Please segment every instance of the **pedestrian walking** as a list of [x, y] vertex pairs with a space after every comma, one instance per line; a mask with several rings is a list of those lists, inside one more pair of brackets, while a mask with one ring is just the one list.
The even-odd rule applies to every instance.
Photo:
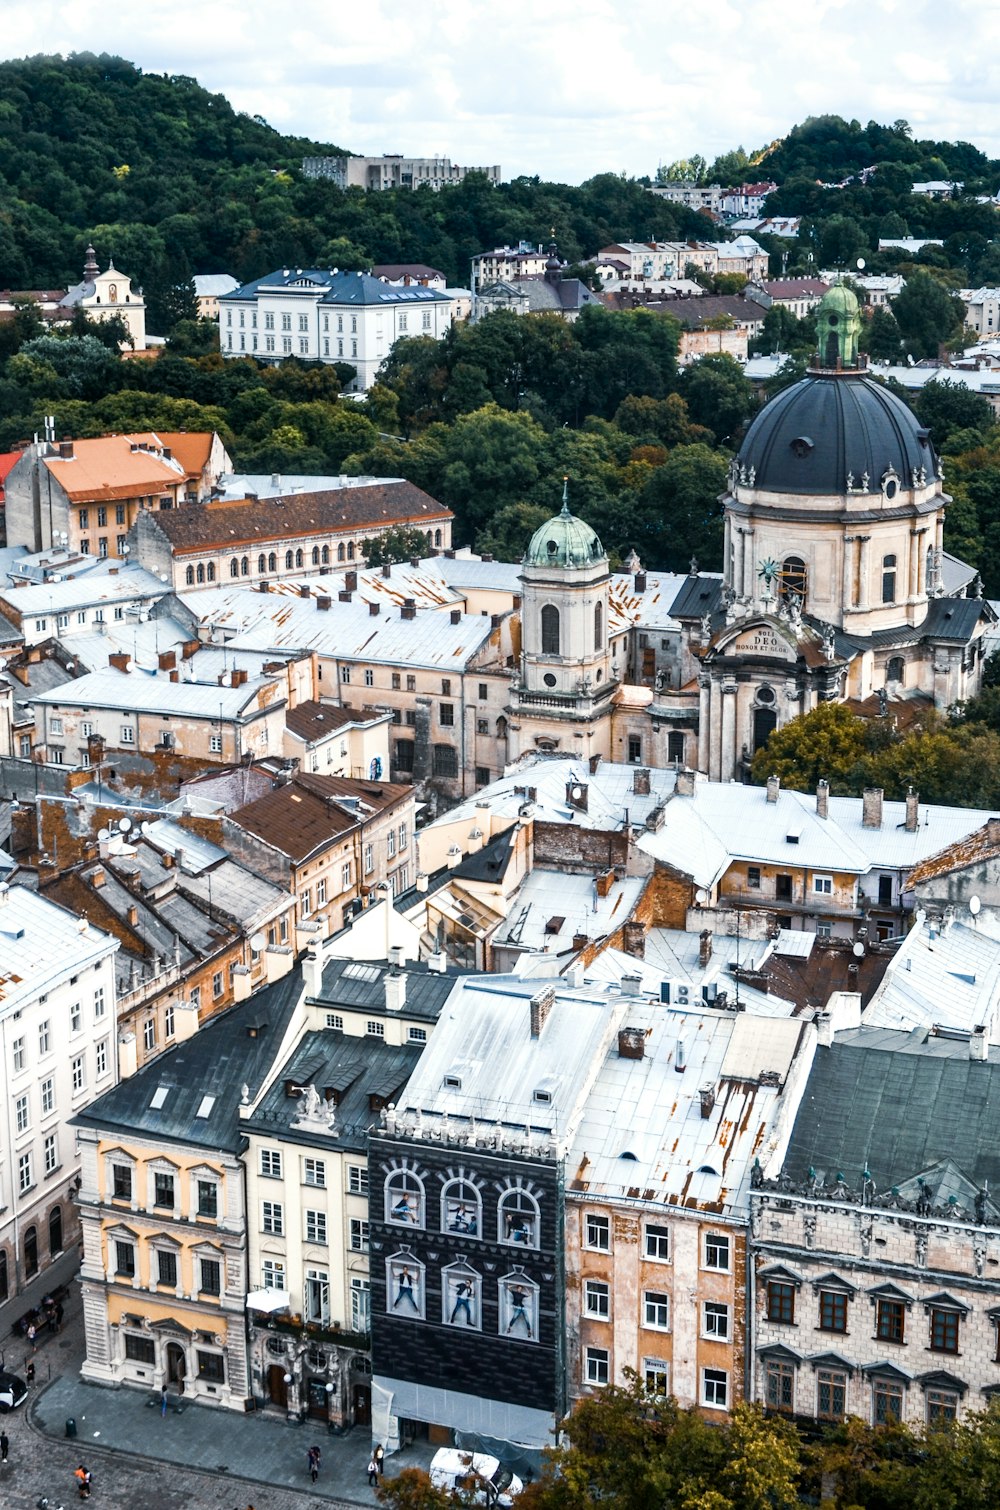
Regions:
[[8, 1459], [9, 1445], [9, 1439], [4, 1431], [0, 1431], [0, 1463], [6, 1463]]
[[384, 1448], [380, 1443], [376, 1445], [373, 1455], [377, 1472], [381, 1476], [384, 1472]]
[[37, 1345], [37, 1336], [34, 1324], [29, 1324], [27, 1332], [27, 1339], [31, 1346], [33, 1353], [36, 1349]]
[[161, 1387], [161, 1417], [166, 1417], [168, 1406], [168, 1396], [166, 1384]]
[[74, 1474], [78, 1484], [79, 1497], [84, 1500], [89, 1498], [91, 1493], [92, 1477], [90, 1472], [83, 1464], [79, 1464]]
[[308, 1462], [311, 1481], [315, 1484], [318, 1479], [321, 1457], [320, 1448], [314, 1444], [308, 1449]]
[[376, 1487], [378, 1483], [378, 1471], [374, 1455], [370, 1459], [368, 1465], [368, 1483], [369, 1487]]

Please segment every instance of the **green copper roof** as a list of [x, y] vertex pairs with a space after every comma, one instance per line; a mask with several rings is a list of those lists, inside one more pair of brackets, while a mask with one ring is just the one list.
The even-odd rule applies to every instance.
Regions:
[[819, 304], [816, 315], [819, 359], [820, 366], [826, 368], [857, 368], [859, 359], [859, 340], [861, 320], [857, 298], [852, 291], [838, 283], [829, 289]]
[[595, 531], [584, 521], [569, 512], [567, 486], [564, 482], [563, 505], [560, 513], [541, 526], [533, 535], [524, 558], [524, 565], [536, 566], [583, 567], [600, 560], [606, 555]]

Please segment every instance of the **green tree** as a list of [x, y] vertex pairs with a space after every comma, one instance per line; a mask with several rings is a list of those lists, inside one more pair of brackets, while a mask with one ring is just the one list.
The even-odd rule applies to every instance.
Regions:
[[765, 747], [755, 752], [751, 769], [753, 782], [763, 785], [770, 775], [777, 775], [783, 786], [802, 791], [813, 791], [821, 778], [827, 779], [834, 794], [854, 794], [865, 781], [864, 764], [868, 752], [865, 721], [841, 703], [825, 702], [806, 714], [793, 719], [772, 733]]
[[492, 554], [499, 561], [514, 562], [521, 560], [533, 533], [551, 517], [551, 510], [543, 505], [523, 502], [508, 505], [497, 512], [477, 534], [475, 540], [476, 552]]
[[362, 551], [370, 567], [377, 567], [387, 564], [425, 558], [429, 554], [428, 539], [424, 532], [414, 527], [397, 526], [362, 541]]
[[719, 441], [729, 441], [740, 430], [755, 408], [757, 401], [753, 386], [745, 376], [739, 363], [725, 352], [704, 356], [684, 369], [678, 384], [679, 391], [686, 403], [692, 421], [711, 430]]
[[986, 399], [959, 383], [945, 379], [925, 384], [913, 405], [921, 424], [930, 430], [934, 445], [940, 452], [947, 448], [951, 439], [958, 431], [975, 430], [985, 439], [995, 428], [995, 419], [989, 403]]
[[918, 269], [909, 276], [905, 286], [893, 302], [892, 309], [908, 352], [917, 357], [937, 356], [945, 344], [963, 329], [964, 321], [964, 305], [930, 274]]
[[433, 1485], [428, 1474], [419, 1468], [405, 1467], [395, 1476], [381, 1478], [376, 1488], [376, 1496], [380, 1504], [386, 1506], [388, 1510], [455, 1510], [456, 1503], [462, 1503], [449, 1492]]
[[638, 502], [638, 526], [633, 543], [646, 561], [672, 571], [686, 571], [693, 555], [703, 562], [718, 561], [722, 547], [722, 518], [720, 497], [727, 485], [728, 459], [703, 443], [675, 447], [663, 466], [656, 470], [644, 488]]
[[897, 322], [891, 310], [879, 306], [873, 312], [870, 319], [862, 326], [861, 346], [873, 360], [891, 362], [900, 360], [903, 349], [903, 337]]

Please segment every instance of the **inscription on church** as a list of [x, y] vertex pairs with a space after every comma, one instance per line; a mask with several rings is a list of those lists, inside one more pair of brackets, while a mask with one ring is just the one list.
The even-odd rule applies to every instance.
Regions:
[[790, 661], [795, 660], [795, 652], [773, 629], [767, 626], [760, 625], [742, 632], [728, 647], [730, 653], [736, 653], [779, 658]]

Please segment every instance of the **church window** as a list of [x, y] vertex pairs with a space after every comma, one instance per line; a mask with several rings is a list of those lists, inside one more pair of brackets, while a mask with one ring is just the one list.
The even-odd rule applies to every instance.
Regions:
[[782, 564], [780, 575], [780, 596], [782, 601], [789, 602], [795, 599], [803, 606], [805, 602], [807, 586], [807, 570], [805, 562], [797, 556], [789, 556]]
[[595, 651], [600, 651], [603, 647], [603, 606], [600, 601], [595, 604], [594, 615], [594, 647]]
[[759, 705], [772, 706], [775, 701], [775, 694], [772, 688], [766, 685], [762, 685], [758, 690], [756, 700]]
[[558, 609], [550, 604], [546, 604], [541, 611], [541, 624], [542, 654], [560, 655], [560, 618]]
[[683, 764], [685, 757], [685, 737], [683, 733], [678, 731], [669, 731], [667, 738], [667, 755], [669, 764]]
[[886, 682], [889, 683], [893, 682], [903, 684], [905, 677], [905, 664], [902, 656], [894, 656], [888, 661], [886, 671]]
[[896, 594], [896, 567], [897, 561], [895, 555], [887, 555], [883, 557], [882, 588], [882, 603], [887, 604], [895, 603]]

